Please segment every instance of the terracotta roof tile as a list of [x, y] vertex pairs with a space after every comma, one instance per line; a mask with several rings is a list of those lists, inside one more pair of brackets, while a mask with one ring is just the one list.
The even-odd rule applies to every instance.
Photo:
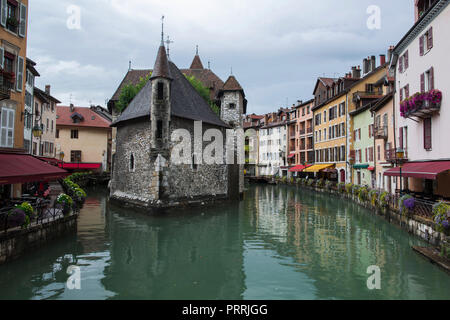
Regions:
[[242, 87], [241, 86], [237, 80], [232, 74], [227, 80], [224, 85], [222, 89], [224, 91], [243, 91]]
[[[86, 127], [109, 128], [112, 123], [89, 108], [81, 107], [74, 107], [72, 112], [69, 106], [57, 106], [57, 116], [56, 125], [67, 126]], [[83, 121], [78, 123], [74, 123], [72, 117], [73, 114], [78, 114], [83, 117]]]
[[194, 58], [190, 67], [190, 69], [204, 69], [203, 65], [199, 56], [197, 54]]

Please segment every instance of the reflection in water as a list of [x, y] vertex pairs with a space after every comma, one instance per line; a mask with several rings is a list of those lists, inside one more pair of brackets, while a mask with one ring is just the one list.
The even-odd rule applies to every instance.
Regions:
[[[108, 204], [104, 191], [92, 191], [79, 219], [77, 235], [65, 237], [8, 265], [0, 266], [0, 299], [432, 299], [450, 299], [450, 277], [439, 269], [411, 251], [411, 245], [424, 245], [421, 241], [356, 205], [346, 201], [287, 186], [250, 186], [243, 202], [217, 205], [213, 207], [177, 210], [161, 215], [150, 216]], [[381, 268], [381, 290], [369, 291], [366, 286], [367, 268], [374, 264]], [[81, 290], [68, 290], [65, 284], [69, 276], [66, 272], [68, 265], [81, 266]]]

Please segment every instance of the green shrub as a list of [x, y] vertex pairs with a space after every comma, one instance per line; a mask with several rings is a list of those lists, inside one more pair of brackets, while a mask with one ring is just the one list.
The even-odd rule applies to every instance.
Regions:
[[325, 181], [322, 177], [322, 179], [319, 179], [316, 185], [317, 187], [322, 188], [325, 186]]
[[440, 201], [433, 206], [433, 217], [436, 227], [437, 230], [441, 232], [445, 232], [449, 230], [450, 228], [449, 221], [450, 223], [450, 205], [441, 201]]
[[347, 194], [350, 194], [348, 195], [352, 194], [353, 190], [353, 184], [351, 183], [349, 183], [345, 185], [345, 187]]
[[389, 204], [389, 198], [390, 196], [388, 192], [384, 191], [379, 196], [379, 204], [382, 208], [386, 208]]

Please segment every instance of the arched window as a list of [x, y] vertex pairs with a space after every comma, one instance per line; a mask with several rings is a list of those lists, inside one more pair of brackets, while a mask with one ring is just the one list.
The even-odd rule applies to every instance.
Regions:
[[130, 157], [129, 170], [132, 172], [136, 171], [135, 170], [135, 161], [134, 154], [131, 154]]

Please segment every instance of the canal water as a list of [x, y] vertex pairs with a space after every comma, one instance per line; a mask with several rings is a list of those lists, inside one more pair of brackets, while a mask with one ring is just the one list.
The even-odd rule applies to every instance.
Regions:
[[[28, 253], [18, 260], [0, 267], [0, 299], [295, 299], [450, 299], [450, 276], [412, 251], [411, 246], [426, 244], [360, 206], [339, 198], [320, 194], [290, 186], [258, 186], [248, 186], [244, 201], [232, 204], [222, 204], [214, 207], [176, 210], [163, 215], [150, 216], [109, 204], [104, 190], [92, 190], [79, 218], [77, 234], [59, 239], [44, 248]], [[367, 283], [369, 266], [379, 266], [381, 273], [381, 290], [368, 290]], [[68, 269], [71, 265], [79, 267], [81, 289], [67, 289]]]

